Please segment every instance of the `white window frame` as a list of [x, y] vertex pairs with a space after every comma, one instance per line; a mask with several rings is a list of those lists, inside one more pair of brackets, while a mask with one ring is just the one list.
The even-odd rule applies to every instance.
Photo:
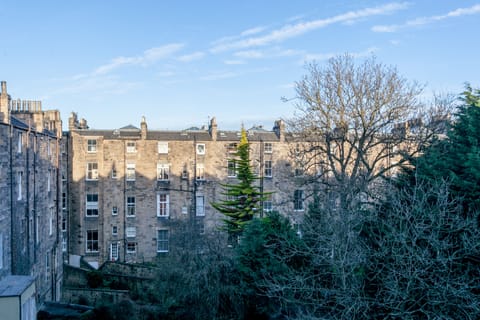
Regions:
[[196, 180], [200, 180], [201, 181], [205, 180], [205, 167], [203, 163], [198, 163], [196, 166]]
[[296, 189], [294, 192], [294, 211], [304, 211], [304, 191], [300, 189]]
[[167, 229], [157, 229], [157, 252], [160, 253], [165, 253], [169, 252], [169, 230]]
[[136, 142], [134, 141], [127, 141], [126, 144], [126, 152], [129, 153], [136, 153]]
[[266, 212], [271, 212], [273, 211], [273, 207], [272, 196], [271, 193], [269, 196], [268, 194], [263, 202], [263, 211]]
[[86, 171], [86, 180], [92, 181], [97, 180], [98, 180], [99, 175], [98, 172], [98, 162], [87, 162]]
[[161, 154], [168, 154], [169, 150], [168, 142], [163, 141], [159, 141], [158, 144], [158, 153]]
[[168, 217], [169, 215], [169, 195], [164, 193], [160, 193], [158, 194], [157, 195], [157, 217]]
[[196, 216], [205, 216], [205, 199], [204, 195], [196, 195], [196, 212]]
[[232, 178], [233, 178], [237, 177], [236, 162], [234, 159], [228, 159], [227, 162], [227, 177]]
[[[99, 215], [99, 200], [98, 202], [99, 197], [98, 193], [87, 193], [85, 197], [86, 201], [86, 207], [85, 216], [88, 217], [98, 217]], [[96, 214], [88, 214], [89, 210], [93, 210], [94, 212], [96, 209]], [[96, 197], [96, 202], [95, 199], [95, 195]], [[89, 199], [90, 196], [90, 201]]]
[[135, 167], [135, 163], [127, 163], [126, 168], [126, 170], [125, 177], [127, 181], [135, 181], [136, 176]]
[[265, 160], [264, 163], [264, 177], [271, 178], [273, 175], [273, 171], [272, 166], [273, 168], [272, 160]]
[[97, 139], [87, 139], [87, 153], [96, 153], [97, 151]]
[[49, 211], [49, 234], [50, 236], [53, 235], [54, 216], [54, 209], [52, 206]]
[[[137, 243], [133, 241], [130, 241], [126, 243], [126, 250], [127, 254], [135, 254], [137, 251]], [[131, 250], [130, 245], [133, 245], [134, 250]]]
[[116, 167], [114, 166], [113, 165], [111, 172], [111, 177], [112, 179], [116, 179], [118, 178], [117, 171]]
[[119, 243], [117, 242], [112, 242], [110, 245], [110, 253], [109, 255], [110, 261], [117, 261], [119, 258]]
[[48, 170], [47, 177], [47, 192], [50, 192], [51, 190], [51, 179], [52, 173], [51, 175], [51, 170]]
[[112, 215], [114, 216], [118, 215], [118, 208], [117, 206], [113, 206], [112, 209]]
[[18, 132], [18, 146], [17, 153], [22, 153], [23, 149], [23, 132]]
[[22, 200], [23, 196], [22, 192], [23, 190], [23, 172], [21, 171], [20, 170], [17, 174], [17, 200]]
[[136, 236], [136, 227], [126, 227], [126, 237], [129, 238], [135, 238]]
[[[127, 211], [127, 217], [135, 217], [136, 213], [136, 200], [135, 196], [127, 196], [127, 201], [126, 205]], [[128, 202], [132, 199], [134, 200], [132, 201]], [[132, 213], [134, 214], [131, 214]]]
[[157, 180], [160, 181], [168, 181], [169, 179], [170, 165], [165, 163], [157, 163]]
[[237, 143], [230, 143], [227, 145], [227, 149], [228, 153], [236, 153], [237, 151], [237, 147], [238, 147]]
[[61, 242], [62, 248], [62, 252], [66, 252], [67, 250], [67, 238], [64, 234], [62, 237], [62, 244]]
[[196, 154], [199, 155], [205, 155], [206, 153], [206, 147], [205, 143], [197, 143], [196, 146]]
[[[98, 229], [92, 229], [86, 231], [86, 242], [85, 240], [86, 246], [86, 252], [89, 253], [98, 253], [99, 251], [99, 234]], [[90, 240], [89, 237], [89, 233], [90, 233], [92, 237]], [[96, 239], [94, 239], [94, 236], [96, 232]], [[95, 245], [96, 242], [96, 246]], [[90, 246], [90, 250], [89, 248]]]
[[117, 236], [118, 234], [118, 226], [114, 225], [113, 227], [112, 225], [112, 236]]
[[273, 144], [271, 143], [265, 143], [264, 146], [264, 153], [267, 153], [268, 154], [273, 152]]

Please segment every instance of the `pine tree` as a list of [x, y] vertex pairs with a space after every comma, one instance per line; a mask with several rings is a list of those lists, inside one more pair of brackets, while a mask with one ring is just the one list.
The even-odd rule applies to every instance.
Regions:
[[260, 209], [264, 196], [259, 187], [254, 184], [257, 178], [253, 172], [250, 163], [250, 158], [249, 151], [250, 146], [247, 137], [246, 130], [242, 127], [240, 142], [235, 153], [236, 159], [234, 159], [237, 183], [222, 184], [223, 190], [222, 194], [226, 199], [216, 203], [212, 203], [212, 206], [220, 212], [225, 215], [224, 224], [225, 222], [225, 229], [233, 239], [238, 238], [242, 233], [246, 225]]
[[435, 142], [432, 147], [427, 149], [423, 156], [417, 160], [415, 173], [420, 177], [435, 180], [441, 178], [445, 179], [450, 185], [452, 196], [458, 197], [463, 199], [464, 207], [465, 211], [478, 211], [480, 207], [480, 105], [480, 89], [475, 90], [467, 85], [466, 90], [460, 98], [463, 103], [459, 106], [456, 117], [447, 139]]

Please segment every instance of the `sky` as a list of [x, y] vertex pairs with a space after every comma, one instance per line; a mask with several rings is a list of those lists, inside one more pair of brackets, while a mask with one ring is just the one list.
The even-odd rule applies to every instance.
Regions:
[[87, 120], [90, 128], [101, 129], [119, 128], [131, 124], [139, 127], [142, 116], [146, 117], [149, 129], [174, 130], [206, 125], [215, 116], [220, 130], [232, 130], [259, 125], [271, 130], [275, 120], [292, 116], [295, 111], [295, 85], [307, 72], [308, 63], [326, 64], [329, 58], [348, 53], [360, 61], [372, 56], [385, 65], [395, 66], [400, 74], [410, 81], [416, 81], [425, 86], [422, 97], [426, 102], [435, 93], [461, 93], [466, 81], [478, 89], [480, 69], [480, 1], [436, 0], [398, 2], [366, 0], [362, 1], [276, 0], [209, 1], [163, 0], [44, 1], [1, 0], [0, 5], [0, 80], [7, 81], [8, 92], [14, 99], [41, 100], [43, 109], [60, 109], [65, 129], [71, 112], [77, 112], [79, 117]]

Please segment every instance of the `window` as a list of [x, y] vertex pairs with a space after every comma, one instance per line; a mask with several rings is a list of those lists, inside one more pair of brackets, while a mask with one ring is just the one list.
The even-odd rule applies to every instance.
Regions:
[[50, 192], [51, 190], [51, 171], [49, 170], [47, 174], [47, 192]]
[[65, 232], [66, 230], [67, 232], [67, 219], [64, 215], [62, 218], [61, 230]]
[[127, 253], [136, 253], [136, 251], [137, 243], [135, 242], [127, 242]]
[[89, 180], [98, 180], [98, 163], [94, 162], [91, 162], [87, 163], [87, 172], [86, 179]]
[[272, 195], [267, 195], [265, 200], [263, 202], [263, 211], [266, 212], [271, 212], [273, 209], [272, 199]]
[[303, 211], [304, 209], [304, 202], [303, 204], [304, 198], [303, 190], [295, 190], [294, 193], [294, 210], [297, 211]]
[[129, 181], [134, 181], [135, 179], [135, 164], [129, 163], [128, 162], [126, 169], [126, 180]]
[[136, 237], [136, 227], [127, 227], [126, 230], [126, 236], [130, 238], [132, 237]]
[[188, 214], [188, 207], [186, 206], [182, 206], [182, 214], [186, 214], [184, 215]]
[[51, 154], [51, 150], [50, 139], [49, 141], [47, 137], [47, 143], [46, 141], [47, 149], [47, 155], [50, 156]]
[[163, 229], [159, 230], [157, 230], [157, 252], [168, 252], [169, 250], [169, 230]]
[[22, 194], [23, 176], [23, 172], [18, 172], [17, 175], [17, 193], [17, 200], [22, 200]]
[[203, 195], [197, 195], [196, 198], [196, 216], [205, 216], [205, 212], [204, 197]]
[[66, 252], [67, 250], [67, 238], [65, 234], [62, 238], [62, 252]]
[[62, 192], [62, 209], [65, 210], [66, 210], [67, 204], [67, 200], [66, 193], [64, 192]]
[[98, 230], [87, 230], [86, 235], [86, 252], [89, 253], [98, 252], [99, 250], [99, 237]]
[[50, 277], [50, 252], [47, 252], [45, 256], [45, 278], [47, 282], [49, 281]]
[[157, 164], [157, 180], [165, 181], [169, 179], [169, 165], [167, 164], [159, 164], [161, 163]]
[[168, 154], [168, 142], [158, 142], [158, 153], [161, 154]]
[[204, 164], [197, 164], [196, 169], [196, 180], [205, 180]]
[[95, 139], [88, 139], [87, 142], [87, 152], [90, 153], [96, 153], [97, 151], [97, 140]]
[[54, 207], [50, 208], [49, 213], [49, 235], [52, 235], [53, 233], [54, 217], [54, 208], [52, 208]]
[[136, 211], [135, 208], [135, 198], [134, 196], [131, 196], [127, 197], [127, 216], [135, 216]]
[[164, 217], [169, 216], [169, 195], [167, 194], [157, 194], [157, 216], [160, 217]]
[[236, 153], [237, 151], [237, 143], [231, 143], [227, 145], [227, 151], [230, 153]]
[[228, 160], [227, 163], [227, 176], [230, 177], [236, 177], [236, 164], [235, 160]]
[[117, 261], [119, 257], [119, 249], [118, 242], [112, 242], [110, 246], [110, 260], [113, 261]]
[[294, 172], [295, 176], [302, 176], [304, 173], [302, 168], [296, 168]]
[[272, 143], [265, 143], [264, 146], [264, 153], [272, 153], [273, 148]]
[[111, 178], [113, 179], [117, 179], [117, 170], [115, 166], [113, 166], [111, 172]]
[[112, 206], [112, 215], [118, 215], [118, 207], [114, 206], [113, 208]]
[[17, 153], [22, 153], [23, 145], [23, 134], [24, 133], [20, 132], [18, 134], [18, 146]]
[[204, 155], [205, 153], [205, 144], [196, 144], [196, 153], [199, 155]]
[[135, 153], [136, 151], [136, 143], [133, 141], [131, 141], [126, 143], [126, 152], [129, 153]]
[[117, 234], [118, 236], [118, 227], [116, 226], [112, 226], [112, 235], [116, 236]]
[[98, 194], [87, 194], [86, 197], [86, 216], [89, 217], [94, 216], [98, 216]]
[[266, 160], [264, 163], [264, 176], [267, 177], [272, 177], [272, 161], [270, 160]]

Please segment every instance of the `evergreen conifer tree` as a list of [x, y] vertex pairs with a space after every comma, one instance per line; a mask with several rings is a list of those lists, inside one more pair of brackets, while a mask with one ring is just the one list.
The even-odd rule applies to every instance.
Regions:
[[220, 212], [225, 215], [224, 224], [225, 222], [225, 229], [234, 240], [239, 237], [244, 229], [246, 224], [252, 219], [255, 214], [259, 212], [264, 196], [259, 187], [254, 182], [258, 179], [253, 172], [250, 163], [250, 146], [247, 137], [246, 129], [242, 128], [241, 133], [241, 138], [235, 154], [236, 158], [232, 160], [235, 164], [235, 170], [237, 182], [235, 183], [222, 184], [223, 190], [222, 195], [226, 198], [216, 203], [212, 203], [212, 206]]

